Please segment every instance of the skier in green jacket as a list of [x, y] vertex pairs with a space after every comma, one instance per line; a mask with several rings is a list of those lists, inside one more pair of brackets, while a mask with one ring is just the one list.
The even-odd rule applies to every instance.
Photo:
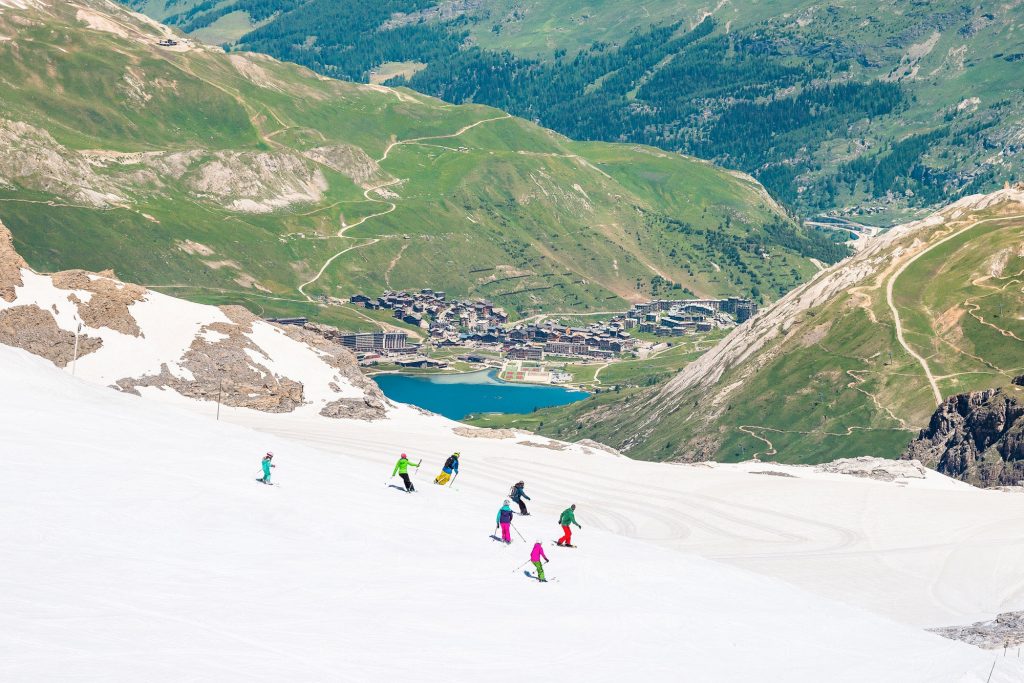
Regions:
[[575, 524], [579, 529], [583, 528], [577, 522], [574, 513], [576, 507], [575, 503], [561, 513], [559, 520], [559, 524], [563, 531], [563, 536], [557, 541], [557, 545], [563, 546], [572, 547], [571, 540], [572, 534], [570, 524]]
[[408, 474], [408, 466], [419, 467], [419, 463], [411, 463], [405, 453], [402, 453], [393, 470], [392, 478], [397, 474], [401, 477], [405, 485], [406, 491], [411, 493], [415, 491], [414, 487]]

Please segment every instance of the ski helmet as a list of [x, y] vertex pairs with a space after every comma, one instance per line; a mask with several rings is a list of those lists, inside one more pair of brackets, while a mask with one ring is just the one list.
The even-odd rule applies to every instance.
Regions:
[[273, 453], [269, 451], [266, 454], [267, 457], [271, 458], [273, 457]]
[[504, 505], [506, 506], [510, 505], [510, 501], [507, 499], [506, 498], [503, 502]]

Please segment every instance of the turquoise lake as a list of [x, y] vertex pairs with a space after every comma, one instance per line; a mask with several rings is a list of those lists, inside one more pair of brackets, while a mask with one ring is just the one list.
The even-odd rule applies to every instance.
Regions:
[[586, 392], [559, 387], [509, 383], [497, 379], [497, 370], [484, 370], [478, 372], [449, 375], [419, 375], [385, 374], [372, 377], [385, 395], [392, 400], [417, 406], [455, 420], [459, 420], [472, 413], [530, 413], [536, 408], [564, 405], [585, 399], [590, 395]]

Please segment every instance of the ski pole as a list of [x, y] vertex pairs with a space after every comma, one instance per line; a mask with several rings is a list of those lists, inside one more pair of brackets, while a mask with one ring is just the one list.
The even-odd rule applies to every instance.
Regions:
[[525, 544], [525, 539], [522, 535], [514, 525], [515, 524], [511, 524], [509, 525], [513, 528], [523, 541]]
[[413, 476], [417, 476], [416, 475], [420, 469], [420, 466], [422, 462], [422, 457], [417, 464], [416, 469]]
[[531, 560], [527, 560], [527, 561], [517, 567], [513, 572], [514, 573], [518, 572], [521, 569], [527, 565], [530, 561]]
[[458, 472], [456, 471], [455, 475], [452, 477], [448, 485], [450, 487], [451, 487], [456, 477], [458, 476]]

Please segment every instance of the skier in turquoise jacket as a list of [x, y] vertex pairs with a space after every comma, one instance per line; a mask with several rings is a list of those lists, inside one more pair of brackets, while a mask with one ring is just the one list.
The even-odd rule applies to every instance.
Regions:
[[502, 507], [499, 510], [496, 517], [496, 527], [500, 526], [502, 534], [502, 541], [509, 545], [512, 542], [510, 529], [513, 515], [509, 500], [504, 500]]
[[263, 477], [259, 481], [265, 484], [271, 484], [271, 469], [276, 465], [272, 464], [273, 452], [267, 452], [261, 463], [263, 473]]

